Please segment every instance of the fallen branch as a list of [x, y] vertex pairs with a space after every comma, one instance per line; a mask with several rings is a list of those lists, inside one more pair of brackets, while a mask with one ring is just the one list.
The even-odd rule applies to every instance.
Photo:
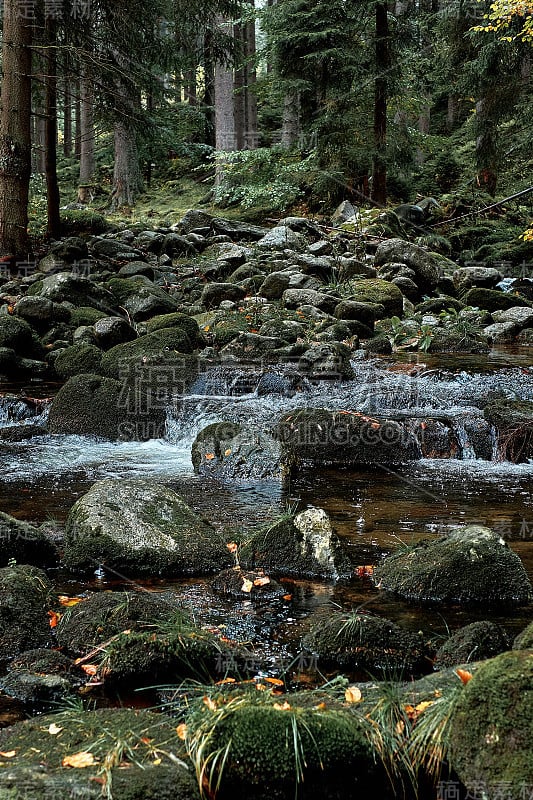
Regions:
[[443, 225], [455, 223], [473, 216], [482, 214], [506, 204], [507, 203], [522, 196], [526, 195], [533, 191], [533, 186], [507, 197], [500, 201], [478, 210], [474, 210], [458, 217], [439, 221], [430, 226], [432, 229]]

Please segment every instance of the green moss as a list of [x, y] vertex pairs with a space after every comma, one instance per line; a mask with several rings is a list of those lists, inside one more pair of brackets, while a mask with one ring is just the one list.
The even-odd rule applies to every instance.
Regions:
[[106, 317], [106, 314], [92, 307], [87, 307], [81, 306], [71, 310], [71, 325], [76, 328], [82, 326], [92, 326], [98, 320]]
[[484, 309], [490, 312], [501, 310], [506, 310], [513, 307], [531, 307], [531, 303], [519, 294], [513, 293], [505, 293], [501, 291], [475, 287], [469, 290], [461, 299], [467, 305]]
[[200, 334], [200, 329], [197, 321], [188, 315], [176, 312], [174, 313], [159, 315], [148, 320], [145, 324], [146, 330], [149, 334], [162, 329], [167, 329], [175, 327], [181, 328], [187, 335], [195, 347], [201, 341]]
[[135, 371], [135, 364], [146, 363], [146, 357], [163, 358], [169, 369], [174, 365], [173, 378], [180, 382], [188, 372], [192, 363], [181, 354], [192, 354], [194, 347], [189, 337], [182, 327], [163, 328], [163, 329], [144, 335], [133, 341], [117, 345], [104, 353], [102, 360], [102, 371], [106, 376], [127, 380], [129, 374], [133, 380], [138, 380], [139, 376]]
[[511, 800], [520, 800], [523, 796], [524, 786], [529, 787], [533, 784], [533, 718], [531, 711], [533, 704], [533, 652], [528, 650], [504, 653], [482, 664], [468, 683], [458, 701], [451, 725], [450, 742], [450, 755], [452, 765], [462, 782], [469, 788], [485, 785], [489, 797], [494, 796], [500, 786], [505, 785], [505, 796]]
[[528, 649], [533, 650], [533, 621], [516, 637], [513, 643], [513, 649], [518, 650], [526, 650]]
[[384, 306], [386, 316], [396, 315], [401, 316], [403, 312], [403, 296], [400, 290], [396, 285], [381, 279], [376, 278], [374, 279], [364, 279], [352, 281], [351, 284], [353, 291], [349, 299], [356, 301], [380, 304]]
[[94, 345], [88, 344], [75, 344], [62, 351], [57, 357], [54, 362], [54, 369], [60, 378], [65, 379], [84, 373], [91, 373], [96, 374], [99, 372], [102, 358], [102, 351]]

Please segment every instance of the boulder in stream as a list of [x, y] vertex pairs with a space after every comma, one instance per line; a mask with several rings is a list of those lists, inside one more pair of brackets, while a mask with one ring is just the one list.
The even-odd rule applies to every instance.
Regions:
[[412, 602], [427, 604], [448, 604], [502, 606], [517, 606], [529, 604], [533, 597], [532, 587], [520, 558], [498, 534], [483, 526], [470, 525], [433, 540], [424, 540], [411, 547], [406, 547], [386, 558], [381, 565], [374, 570], [374, 579], [378, 587]]
[[45, 573], [36, 567], [21, 565], [0, 568], [0, 652], [3, 658], [13, 656], [33, 647], [43, 647], [50, 643], [51, 633], [48, 614], [51, 585]]
[[0, 679], [0, 687], [3, 693], [24, 703], [32, 709], [38, 708], [41, 712], [47, 706], [51, 711], [58, 703], [76, 695], [76, 691], [86, 680], [86, 676], [81, 667], [77, 666], [68, 658], [56, 650], [41, 648], [24, 652], [10, 662], [7, 674]]
[[56, 549], [50, 540], [45, 536], [43, 532], [26, 522], [17, 519], [0, 511], [0, 567], [5, 567], [12, 558], [18, 563], [45, 566], [55, 563], [57, 556]]
[[122, 573], [141, 575], [200, 575], [217, 571], [231, 564], [230, 555], [223, 541], [214, 528], [192, 511], [179, 495], [166, 487], [150, 480], [136, 479], [108, 480], [97, 481], [74, 505], [67, 519], [64, 561], [66, 566], [73, 569], [92, 570], [101, 565]]
[[499, 455], [503, 459], [517, 463], [526, 462], [533, 457], [533, 401], [503, 399], [491, 402], [484, 409], [485, 419], [497, 430]]
[[225, 479], [256, 480], [281, 479], [283, 474], [281, 463], [281, 448], [279, 443], [266, 433], [259, 431], [252, 425], [248, 427], [230, 422], [217, 422], [206, 427], [197, 436], [192, 446], [192, 461], [195, 472], [199, 475]]
[[456, 631], [452, 635], [437, 651], [434, 664], [436, 669], [441, 669], [475, 661], [479, 661], [493, 657], [509, 649], [511, 644], [508, 636], [500, 626], [490, 621], [478, 621], [465, 626]]

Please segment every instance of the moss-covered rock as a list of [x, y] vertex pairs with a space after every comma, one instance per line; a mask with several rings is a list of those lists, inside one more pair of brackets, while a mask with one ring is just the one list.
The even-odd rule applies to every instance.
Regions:
[[38, 358], [42, 356], [43, 350], [37, 337], [28, 323], [24, 320], [13, 316], [6, 315], [0, 317], [0, 347], [12, 349], [19, 356], [24, 356], [30, 358]]
[[438, 650], [435, 659], [435, 668], [439, 669], [456, 666], [474, 661], [479, 661], [493, 657], [509, 649], [511, 643], [505, 631], [498, 625], [489, 621], [478, 621], [457, 630]]
[[298, 371], [312, 380], [345, 380], [353, 378], [354, 373], [350, 361], [351, 349], [342, 343], [333, 342], [314, 345], [307, 349], [298, 360]]
[[226, 479], [262, 480], [267, 479], [281, 479], [283, 472], [280, 461], [281, 453], [280, 444], [267, 434], [256, 431], [254, 427], [247, 428], [234, 423], [218, 422], [208, 426], [199, 433], [192, 446], [191, 456], [195, 472], [200, 475]]
[[515, 307], [524, 307], [532, 305], [526, 299], [515, 293], [506, 293], [496, 290], [480, 288], [471, 288], [461, 299], [467, 305], [477, 307], [492, 312], [500, 310], [505, 310]]
[[24, 652], [10, 662], [7, 674], [0, 679], [0, 688], [7, 695], [23, 702], [33, 710], [41, 711], [45, 708], [51, 709], [59, 703], [76, 694], [76, 690], [85, 682], [86, 677], [81, 668], [76, 666], [64, 655], [54, 650], [41, 648]]
[[528, 649], [533, 650], [533, 621], [514, 639], [513, 645], [513, 649], [518, 650], [526, 650]]
[[[89, 279], [70, 272], [60, 272], [47, 277], [42, 281], [42, 285], [38, 293], [40, 297], [45, 297], [58, 303], [66, 301], [75, 306], [82, 307], [90, 306], [108, 313], [113, 312], [117, 304], [115, 297], [108, 291]], [[32, 287], [33, 291], [37, 283]]]
[[353, 292], [349, 298], [351, 301], [376, 304], [384, 307], [384, 316], [390, 316], [396, 315], [401, 316], [403, 312], [403, 295], [399, 288], [393, 283], [377, 278], [373, 279], [359, 279], [352, 282]]
[[221, 572], [210, 581], [210, 585], [213, 590], [224, 596], [260, 602], [269, 601], [282, 598], [286, 593], [286, 588], [271, 578], [262, 570], [245, 570], [239, 564]]
[[374, 263], [376, 267], [398, 262], [406, 265], [415, 272], [415, 281], [421, 292], [428, 292], [435, 288], [439, 280], [441, 273], [445, 270], [452, 271], [456, 268], [455, 264], [439, 254], [430, 252], [415, 244], [398, 238], [394, 238], [383, 241], [379, 244], [375, 254]]
[[467, 684], [457, 703], [451, 722], [450, 739], [450, 760], [459, 777], [466, 787], [472, 791], [483, 785], [485, 796], [494, 799], [505, 785], [505, 796], [511, 800], [520, 800], [533, 784], [533, 752], [531, 746], [533, 739], [533, 650], [505, 652], [482, 664]]
[[491, 402], [484, 409], [484, 417], [497, 430], [499, 451], [502, 458], [515, 462], [526, 462], [533, 457], [533, 401], [527, 401], [503, 399]]
[[281, 417], [276, 426], [274, 435], [280, 440], [283, 450], [283, 461], [290, 470], [305, 466], [336, 465], [345, 465], [363, 463], [381, 463], [390, 464], [407, 462], [420, 457], [419, 445], [413, 434], [409, 433], [404, 425], [393, 420], [370, 418], [356, 412], [334, 411], [324, 409], [308, 408], [287, 412]]
[[231, 564], [230, 555], [224, 543], [211, 526], [195, 514], [176, 493], [162, 485], [143, 479], [97, 481], [74, 505], [67, 519], [64, 561], [69, 568], [91, 570], [100, 564], [130, 574], [198, 575], [217, 571]]
[[178, 619], [186, 621], [186, 615], [177, 602], [176, 596], [171, 593], [121, 592], [106, 591], [96, 593], [64, 611], [56, 628], [56, 638], [61, 647], [71, 654], [77, 656], [84, 655], [103, 642], [108, 640], [124, 630], [130, 630], [136, 632], [144, 632], [153, 630], [155, 626], [167, 625]]
[[332, 612], [327, 615], [319, 615], [311, 623], [311, 629], [303, 638], [303, 646], [317, 656], [319, 667], [338, 667], [347, 670], [365, 673], [373, 677], [379, 674], [389, 677], [392, 673], [397, 677], [426, 672], [430, 667], [429, 655], [421, 635], [404, 630], [390, 621], [370, 614]]
[[135, 365], [146, 363], [146, 358], [159, 359], [171, 368], [173, 361], [176, 369], [186, 361], [181, 354], [191, 354], [194, 348], [188, 335], [184, 329], [179, 327], [161, 329], [140, 337], [133, 341], [117, 345], [106, 352], [102, 358], [102, 371], [107, 377], [126, 379], [131, 371], [135, 371]]
[[336, 580], [349, 578], [353, 572], [353, 567], [325, 511], [317, 508], [310, 508], [294, 516], [288, 514], [257, 532], [250, 542], [244, 546], [241, 556], [243, 563], [264, 569], [268, 573], [306, 577], [318, 577]]
[[99, 437], [112, 440], [145, 440], [163, 437], [165, 429], [167, 402], [152, 402], [152, 395], [150, 390], [142, 385], [138, 386], [91, 374], [81, 374], [70, 378], [53, 399], [48, 418], [48, 429], [53, 434], [73, 434]]
[[75, 344], [61, 351], [54, 361], [54, 368], [58, 376], [65, 380], [76, 375], [87, 373], [98, 374], [101, 364], [102, 352], [99, 348], [92, 344]]
[[[100, 798], [103, 788], [116, 800], [199, 800], [200, 796], [193, 769], [187, 758], [173, 721], [163, 715], [145, 711], [122, 709], [106, 709], [87, 712], [67, 711], [47, 716], [40, 716], [0, 731], [2, 751], [14, 750], [16, 754], [0, 774], [0, 797], [11, 800], [43, 800], [47, 798]], [[86, 768], [72, 769], [62, 761], [80, 753], [90, 754]], [[52, 723], [60, 731], [52, 735], [47, 732]]]
[[421, 603], [456, 603], [468, 605], [509, 606], [528, 604], [532, 598], [532, 588], [521, 560], [498, 534], [485, 527], [471, 525], [434, 540], [426, 540], [388, 556], [374, 571], [374, 579], [379, 588], [392, 592], [409, 601]]
[[176, 312], [174, 313], [164, 314], [155, 316], [145, 322], [145, 328], [147, 333], [152, 333], [159, 330], [177, 327], [183, 330], [188, 336], [194, 347], [199, 346], [203, 341], [198, 323], [194, 318], [185, 314]]
[[433, 328], [427, 352], [432, 353], [486, 353], [490, 351], [485, 339], [465, 332], [461, 328], [456, 329], [452, 328], [448, 329]]
[[23, 566], [10, 566], [0, 569], [0, 651], [2, 659], [12, 656], [34, 647], [44, 647], [49, 643], [51, 634], [48, 613], [51, 584], [43, 571], [35, 567]]
[[75, 328], [82, 326], [88, 326], [93, 325], [98, 320], [107, 317], [104, 312], [89, 306], [81, 306], [71, 310], [71, 325]]
[[0, 567], [5, 567], [11, 558], [20, 564], [29, 564], [39, 566], [48, 566], [56, 562], [57, 554], [55, 547], [42, 531], [27, 523], [0, 511]]

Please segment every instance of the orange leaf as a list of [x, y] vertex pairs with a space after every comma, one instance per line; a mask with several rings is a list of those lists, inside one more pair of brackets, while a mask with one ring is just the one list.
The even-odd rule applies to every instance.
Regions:
[[362, 693], [360, 689], [356, 686], [349, 686], [345, 692], [345, 699], [347, 703], [353, 704], [358, 703], [362, 701]]
[[462, 682], [462, 683], [466, 685], [471, 679], [473, 674], [468, 671], [460, 669], [456, 669], [455, 672]]
[[227, 548], [232, 554], [237, 552], [238, 548], [238, 547], [237, 543], [233, 542], [231, 542], [226, 544]]
[[205, 459], [208, 460], [213, 460], [215, 457], [216, 456], [212, 453], [208, 453], [205, 455]]
[[187, 725], [184, 723], [182, 723], [177, 726], [176, 731], [178, 736], [181, 740], [185, 740], [187, 735]]
[[97, 665], [93, 664], [83, 664], [81, 665], [80, 665], [82, 670], [88, 675], [96, 675], [98, 670], [98, 669]]
[[276, 686], [284, 686], [284, 681], [281, 680], [276, 678], [271, 677], [267, 677], [263, 679], [263, 680]]
[[0, 751], [0, 756], [1, 756], [5, 758], [12, 758], [16, 756], [16, 752], [15, 750], [11, 750], [9, 751]]
[[365, 565], [361, 566], [358, 566], [356, 569], [357, 576], [361, 578], [365, 577], [369, 577], [373, 575], [374, 569], [372, 565]]
[[85, 751], [81, 751], [71, 756], [67, 756], [62, 759], [62, 767], [84, 768], [95, 765], [96, 761], [92, 753]]
[[261, 691], [266, 691], [267, 687], [264, 684], [260, 683], [256, 683], [255, 686], [256, 690]]
[[153, 740], [147, 737], [141, 737], [141, 742], [147, 745], [149, 745]]
[[229, 448], [225, 450], [224, 454], [225, 456], [229, 456], [230, 455], [232, 451], [231, 448]]
[[51, 628], [55, 628], [57, 625], [60, 618], [60, 615], [53, 611], [49, 610], [48, 613], [49, 619], [50, 617], [49, 623]]
[[219, 681], [217, 681], [215, 685], [220, 685], [236, 683], [236, 679], [231, 677], [227, 677]]
[[293, 600], [292, 599], [292, 595], [290, 594], [285, 594], [287, 595], [283, 595], [283, 599], [287, 601]]
[[326, 703], [324, 702], [322, 702], [313, 708], [316, 710], [325, 710], [326, 708]]
[[216, 704], [210, 697], [204, 695], [203, 702], [209, 710], [214, 711], [218, 708]]
[[290, 710], [291, 708], [290, 704], [286, 701], [285, 702], [281, 704], [276, 702], [273, 706], [274, 709], [279, 710]]
[[66, 595], [60, 595], [58, 599], [60, 604], [65, 607], [71, 607], [78, 604], [78, 603], [83, 601], [87, 598], [79, 597], [70, 597]]
[[259, 587], [264, 586], [270, 583], [270, 578], [266, 576], [262, 577], [259, 577], [253, 581], [253, 585]]

